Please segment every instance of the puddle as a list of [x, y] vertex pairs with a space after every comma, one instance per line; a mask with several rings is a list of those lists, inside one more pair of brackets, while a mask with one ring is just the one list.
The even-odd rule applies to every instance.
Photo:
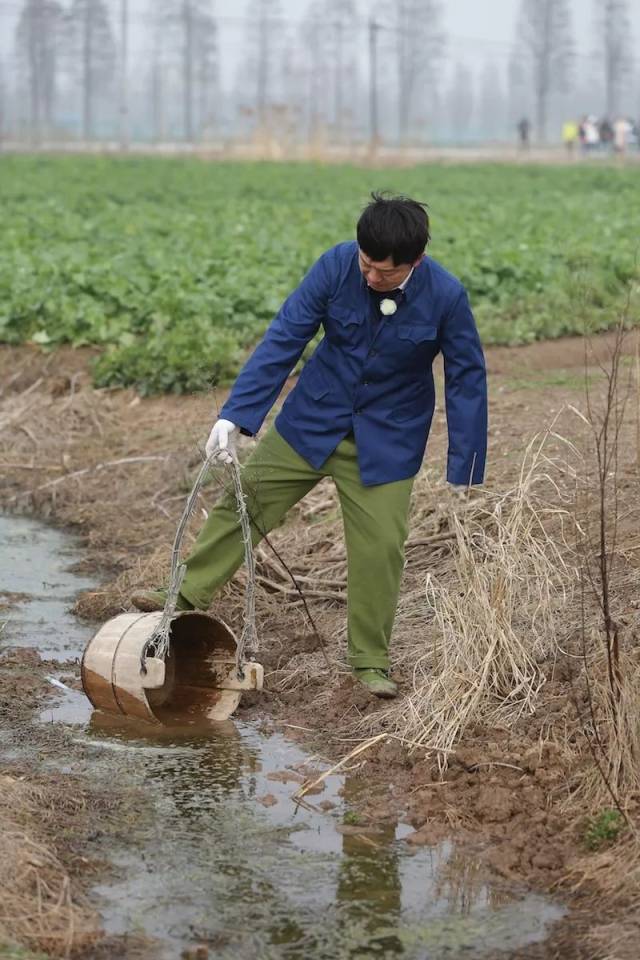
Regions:
[[0, 595], [9, 593], [26, 594], [29, 598], [17, 602], [2, 618], [5, 623], [1, 637], [3, 645], [31, 647], [37, 648], [43, 658], [65, 660], [80, 656], [86, 642], [94, 630], [68, 614], [78, 592], [95, 586], [95, 582], [70, 571], [69, 567], [82, 558], [72, 536], [28, 518], [17, 516], [0, 516], [0, 542], [2, 546], [2, 572], [0, 582]]
[[[310, 808], [296, 806], [291, 799], [298, 783], [271, 777], [303, 766], [324, 767], [279, 734], [264, 736], [255, 725], [234, 720], [207, 730], [151, 728], [95, 713], [81, 692], [59, 689], [59, 702], [41, 712], [40, 723], [64, 723], [82, 750], [77, 758], [71, 750], [64, 760], [45, 760], [44, 765], [144, 789], [145, 809], [130, 823], [128, 845], [110, 852], [119, 879], [98, 885], [93, 891], [108, 933], [142, 933], [159, 938], [158, 960], [179, 958], [184, 947], [206, 944], [212, 956], [226, 960], [326, 960], [367, 957], [437, 960], [464, 957], [479, 958], [545, 938], [549, 924], [562, 916], [562, 909], [541, 897], [517, 893], [487, 882], [478, 863], [452, 841], [413, 852], [402, 840], [407, 826], [389, 823], [373, 834], [339, 833], [340, 827], [351, 822], [349, 803], [362, 789], [362, 782], [348, 777], [330, 776], [322, 793], [309, 797]], [[13, 627], [31, 631], [31, 644], [40, 648], [43, 625], [19, 624], [24, 605], [14, 611]], [[63, 540], [49, 540], [43, 533], [39, 549], [57, 549]], [[32, 550], [34, 527], [30, 522], [23, 535], [27, 548]], [[19, 520], [13, 529], [14, 543], [20, 544]], [[333, 807], [323, 810], [318, 806], [327, 800]], [[55, 567], [54, 558], [46, 558], [45, 565]], [[66, 631], [56, 629], [66, 643]], [[73, 559], [66, 551], [63, 564]]]

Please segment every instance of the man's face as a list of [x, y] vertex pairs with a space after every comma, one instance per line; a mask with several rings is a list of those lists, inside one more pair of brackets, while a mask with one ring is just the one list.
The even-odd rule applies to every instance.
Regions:
[[415, 266], [420, 262], [421, 258], [410, 264], [394, 265], [392, 258], [388, 258], [383, 261], [373, 261], [361, 250], [359, 250], [359, 263], [360, 269], [369, 286], [375, 291], [384, 292], [393, 290], [400, 286]]

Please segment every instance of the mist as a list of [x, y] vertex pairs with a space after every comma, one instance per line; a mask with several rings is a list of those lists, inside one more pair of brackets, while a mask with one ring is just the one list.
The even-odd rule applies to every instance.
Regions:
[[[403, 146], [513, 142], [518, 122], [527, 117], [535, 142], [559, 143], [563, 122], [586, 114], [637, 117], [640, 113], [640, 64], [632, 42], [640, 35], [640, 4], [623, 0], [497, 0], [481, 5], [473, 0], [400, 0], [374, 3], [352, 0], [249, 0], [239, 3], [216, 0], [6, 0], [0, 3], [0, 137], [3, 143], [116, 143], [125, 148], [132, 144], [216, 144], [270, 141], [283, 153], [299, 144], [348, 148], [362, 143]], [[539, 11], [549, 3], [555, 25], [546, 40], [548, 59], [536, 63], [534, 54]], [[613, 35], [605, 22], [606, 10], [613, 19]]]

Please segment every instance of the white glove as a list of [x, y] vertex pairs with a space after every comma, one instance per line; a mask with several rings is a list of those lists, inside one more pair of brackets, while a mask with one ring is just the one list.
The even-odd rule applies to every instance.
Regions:
[[235, 451], [235, 439], [234, 434], [238, 427], [232, 422], [225, 419], [220, 419], [215, 422], [205, 446], [205, 452], [208, 459], [218, 460], [225, 463], [232, 463]]

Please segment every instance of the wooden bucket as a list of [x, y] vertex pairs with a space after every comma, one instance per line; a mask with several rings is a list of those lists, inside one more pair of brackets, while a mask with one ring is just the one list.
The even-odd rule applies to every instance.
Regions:
[[153, 635], [162, 617], [162, 612], [122, 614], [106, 622], [89, 642], [82, 657], [81, 674], [84, 691], [95, 708], [110, 713], [168, 725], [200, 722], [204, 720], [221, 721], [227, 719], [237, 707], [243, 690], [262, 689], [263, 671], [260, 664], [249, 662], [243, 665], [244, 678], [238, 678], [235, 664], [237, 641], [233, 632], [224, 622], [203, 612], [191, 611], [178, 614], [172, 619], [169, 653], [165, 662], [148, 656], [142, 670], [141, 659], [145, 646]]

